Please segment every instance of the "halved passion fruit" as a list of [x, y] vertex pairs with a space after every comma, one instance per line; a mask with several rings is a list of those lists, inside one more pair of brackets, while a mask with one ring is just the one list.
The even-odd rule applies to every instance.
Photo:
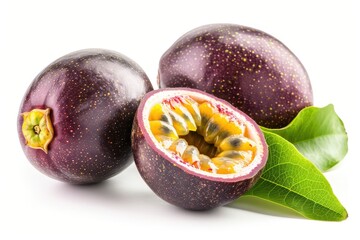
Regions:
[[146, 94], [140, 104], [135, 117], [132, 132], [132, 147], [136, 165], [142, 177], [152, 190], [163, 199], [177, 206], [194, 210], [202, 210], [209, 209], [226, 204], [237, 198], [249, 189], [259, 177], [267, 159], [267, 146], [263, 134], [255, 122], [248, 116], [225, 101], [198, 90], [186, 88], [172, 88], [153, 91]]

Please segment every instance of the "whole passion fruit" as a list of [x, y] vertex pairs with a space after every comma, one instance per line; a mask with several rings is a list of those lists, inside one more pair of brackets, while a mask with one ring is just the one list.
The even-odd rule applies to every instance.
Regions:
[[256, 182], [267, 160], [267, 147], [264, 137], [257, 124], [245, 114], [225, 101], [204, 92], [188, 88], [173, 88], [156, 90], [146, 94], [140, 104], [135, 117], [132, 133], [132, 147], [136, 165], [142, 177], [152, 190], [163, 199], [170, 203], [183, 208], [194, 210], [205, 210], [229, 203], [244, 193]]
[[161, 88], [170, 87], [187, 87], [199, 89], [226, 100], [236, 107], [245, 112], [260, 125], [271, 128], [278, 128], [286, 126], [297, 114], [303, 108], [313, 104], [312, 90], [308, 74], [299, 60], [283, 43], [266, 33], [249, 27], [230, 24], [215, 24], [200, 27], [189, 32], [181, 37], [165, 52], [160, 61], [158, 80]]
[[131, 128], [134, 116], [141, 99], [146, 93], [152, 90], [151, 84], [145, 73], [134, 61], [119, 53], [107, 50], [97, 49], [87, 49], [68, 54], [58, 59], [43, 70], [34, 80], [26, 92], [20, 107], [20, 112], [18, 118], [18, 135], [24, 152], [30, 162], [43, 173], [53, 178], [66, 182], [78, 184], [96, 183], [106, 179], [118, 173], [132, 162], [131, 153]]

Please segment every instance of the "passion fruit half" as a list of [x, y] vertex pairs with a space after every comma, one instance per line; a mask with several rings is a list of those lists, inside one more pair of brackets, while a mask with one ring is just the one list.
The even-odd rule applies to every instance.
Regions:
[[227, 102], [199, 90], [187, 88], [173, 88], [169, 89], [160, 89], [147, 93], [140, 103], [139, 107], [135, 116], [132, 132], [132, 148], [136, 165], [143, 179], [156, 194], [166, 201], [180, 207], [193, 210], [206, 210], [229, 203], [243, 194], [256, 182], [267, 160], [267, 146], [263, 135], [259, 127], [250, 117]]
[[199, 89], [225, 100], [246, 113], [260, 125], [270, 128], [279, 128], [287, 126], [304, 107], [313, 105], [313, 98], [312, 89], [309, 77], [303, 65], [293, 52], [276, 38], [262, 31], [249, 27], [233, 24], [213, 24], [203, 26], [190, 31], [178, 39], [163, 55], [160, 59], [158, 80], [160, 88], [177, 87], [187, 87]]

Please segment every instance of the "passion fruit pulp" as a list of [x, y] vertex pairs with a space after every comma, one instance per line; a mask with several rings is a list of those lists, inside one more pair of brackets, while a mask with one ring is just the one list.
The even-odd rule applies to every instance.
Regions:
[[201, 91], [187, 88], [175, 88], [171, 89], [161, 89], [147, 93], [140, 104], [135, 117], [132, 132], [132, 148], [136, 165], [144, 180], [155, 193], [167, 202], [186, 209], [199, 210], [209, 209], [226, 204], [236, 199], [249, 189], [257, 180], [267, 160], [267, 146], [262, 133], [257, 124], [245, 114], [225, 101]]
[[298, 58], [284, 44], [274, 37], [262, 31], [248, 27], [232, 24], [214, 24], [203, 26], [192, 30], [180, 37], [163, 55], [160, 60], [158, 80], [160, 88], [177, 87], [187, 87], [199, 89], [227, 101], [253, 118], [259, 125], [271, 128], [279, 128], [287, 126], [302, 108], [313, 105], [313, 98], [311, 85], [309, 77], [304, 67]]

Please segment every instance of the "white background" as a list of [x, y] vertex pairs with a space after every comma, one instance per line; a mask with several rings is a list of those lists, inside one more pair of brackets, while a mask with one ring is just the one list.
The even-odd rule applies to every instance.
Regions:
[[[359, 186], [359, 116], [359, 57], [359, 8], [354, 1], [242, 1], [238, 0], [200, 1], [95, 1], [9, 1], [0, 1], [0, 95], [1, 99], [0, 134], [1, 157], [0, 162], [0, 239], [12, 239], [21, 236], [31, 239], [90, 238], [127, 239], [135, 237], [169, 239], [188, 239], [194, 237], [205, 239], [248, 239], [252, 238], [289, 239], [319, 238], [326, 239], [359, 239]], [[311, 77], [316, 107], [332, 103], [345, 124], [349, 137], [349, 153], [339, 165], [325, 174], [337, 196], [349, 212], [349, 218], [342, 222], [324, 222], [305, 219], [298, 215], [268, 203], [244, 201], [242, 208], [221, 207], [209, 212], [191, 212], [174, 207], [159, 199], [144, 183], [133, 164], [123, 172], [102, 184], [91, 186], [73, 186], [53, 180], [39, 173], [27, 160], [22, 151], [17, 138], [16, 125], [17, 112], [24, 92], [36, 75], [52, 61], [67, 53], [84, 48], [105, 48], [118, 51], [128, 56], [140, 64], [151, 79], [155, 83], [160, 56], [176, 39], [189, 30], [208, 23], [235, 23], [260, 29], [276, 37], [284, 43], [300, 58]]]

